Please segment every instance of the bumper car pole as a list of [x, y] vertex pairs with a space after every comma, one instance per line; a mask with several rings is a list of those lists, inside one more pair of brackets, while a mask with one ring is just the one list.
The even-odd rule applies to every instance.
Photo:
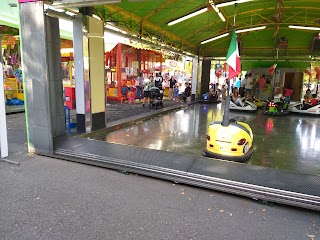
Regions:
[[230, 95], [228, 95], [225, 100], [224, 111], [223, 120], [221, 125], [224, 126], [228, 126], [229, 124], [229, 117], [230, 107], [229, 109], [230, 105]]

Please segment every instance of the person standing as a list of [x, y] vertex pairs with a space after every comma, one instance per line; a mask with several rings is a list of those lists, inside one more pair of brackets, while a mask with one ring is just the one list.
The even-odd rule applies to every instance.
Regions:
[[171, 77], [169, 81], [169, 91], [168, 95], [169, 99], [170, 100], [174, 98], [174, 88], [177, 83], [176, 78], [175, 80], [174, 76], [171, 76]]
[[288, 86], [288, 87], [285, 88], [284, 91], [285, 102], [289, 104], [291, 99], [291, 96], [293, 92], [292, 88]]
[[156, 73], [156, 76], [154, 80], [156, 81], [154, 81], [155, 87], [157, 87], [162, 90], [163, 77], [162, 79], [161, 73]]
[[252, 73], [249, 73], [247, 76], [247, 77], [245, 85], [245, 93], [246, 95], [250, 95], [251, 93], [252, 88], [254, 81], [253, 79], [254, 77]]
[[217, 96], [218, 99], [221, 93], [221, 89], [219, 89], [219, 83], [216, 83], [215, 86], [215, 92], [214, 90], [213, 95]]
[[222, 85], [221, 93], [223, 101], [224, 99], [225, 101], [227, 94], [227, 90], [225, 86], [226, 85]]
[[237, 79], [235, 83], [235, 88], [236, 86], [239, 90], [239, 94], [240, 93], [241, 83], [241, 77]]
[[179, 93], [179, 87], [177, 83], [174, 87], [174, 91], [173, 89], [174, 93], [174, 98], [173, 99], [174, 101], [177, 100]]
[[155, 87], [154, 80], [152, 76], [150, 77], [150, 81], [146, 81], [146, 83], [144, 87], [144, 93], [143, 91], [144, 96], [143, 101], [143, 105], [141, 106], [145, 107], [145, 103], [147, 102], [149, 106], [150, 102], [150, 100], [151, 94], [150, 89], [153, 87]]
[[136, 84], [135, 84], [137, 89], [136, 94], [136, 98], [140, 99], [142, 98], [143, 84], [143, 79], [142, 74], [140, 71], [136, 79]]
[[256, 94], [257, 98], [261, 99], [260, 98], [260, 96], [261, 92], [264, 88], [266, 84], [266, 78], [264, 74], [257, 80], [257, 96]]
[[284, 102], [284, 97], [283, 95], [280, 87], [276, 87], [275, 89], [273, 103], [274, 101], [275, 106], [277, 107], [279, 111], [283, 110]]
[[242, 98], [243, 96], [244, 98], [245, 92], [245, 87], [248, 76], [248, 74], [245, 74], [244, 78], [241, 79], [240, 88], [239, 87], [239, 92]]

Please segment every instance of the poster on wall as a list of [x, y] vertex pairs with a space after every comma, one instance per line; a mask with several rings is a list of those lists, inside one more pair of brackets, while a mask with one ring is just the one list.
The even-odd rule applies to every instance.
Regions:
[[134, 72], [134, 68], [132, 68], [126, 67], [125, 70], [127, 76], [133, 76]]
[[132, 66], [134, 69], [138, 69], [139, 67], [139, 62], [137, 61], [132, 61]]
[[279, 87], [280, 85], [280, 70], [276, 70], [275, 79], [275, 87]]

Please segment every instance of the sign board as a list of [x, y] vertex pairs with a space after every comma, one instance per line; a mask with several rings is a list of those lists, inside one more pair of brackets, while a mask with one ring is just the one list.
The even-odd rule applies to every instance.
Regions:
[[275, 76], [275, 82], [278, 83], [280, 82], [280, 70], [276, 70], [276, 76], [275, 74], [276, 78]]

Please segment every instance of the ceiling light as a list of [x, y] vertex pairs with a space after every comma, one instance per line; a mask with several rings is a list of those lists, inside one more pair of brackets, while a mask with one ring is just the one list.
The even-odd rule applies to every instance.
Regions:
[[236, 30], [236, 33], [241, 33], [250, 31], [261, 30], [266, 28], [266, 26], [261, 26], [261, 27], [247, 28], [249, 29]]
[[74, 18], [74, 16], [64, 13], [66, 12], [61, 12], [50, 10], [52, 9], [47, 9], [45, 12], [45, 14], [52, 17], [59, 18], [59, 22], [61, 20], [66, 20], [71, 21], [69, 20]]
[[184, 16], [168, 23], [169, 27], [170, 26], [183, 21], [185, 20], [193, 17], [203, 13], [209, 10], [208, 9], [207, 7], [205, 8], [204, 8], [190, 14]]
[[70, 16], [74, 16], [77, 15], [76, 13], [68, 11], [67, 11], [64, 13]]
[[[58, 1], [54, 2], [53, 1], [52, 5], [55, 6], [61, 5], [62, 3]], [[46, 5], [46, 4], [45, 3], [45, 5]]]
[[223, 22], [227, 21], [226, 20], [222, 13], [220, 12], [218, 12], [218, 16], [220, 17]]
[[120, 29], [116, 27], [110, 25], [106, 25], [105, 28], [110, 29], [114, 31], [120, 32]]
[[217, 13], [219, 17], [220, 17], [223, 22], [227, 21], [226, 20], [223, 14], [219, 11], [218, 7], [214, 4], [212, 0], [209, 0], [209, 2], [211, 6]]
[[104, 27], [107, 29], [109, 29], [113, 31], [120, 32], [123, 34], [127, 34], [128, 33], [122, 30], [117, 27], [113, 26], [109, 24], [108, 24]]
[[211, 5], [216, 12], [218, 13], [219, 11], [218, 7], [217, 7], [213, 4], [211, 4]]
[[235, 0], [237, 1], [233, 1], [217, 4], [216, 7], [218, 7], [218, 8], [232, 5], [241, 3], [253, 1], [254, 0]]
[[216, 6], [213, 1], [214, 0], [209, 0], [209, 2], [213, 9], [218, 13], [219, 11], [218, 7], [216, 7]]
[[303, 26], [289, 25], [289, 28], [299, 29], [308, 30], [312, 30], [319, 31], [320, 29], [319, 27], [311, 27]]
[[77, 7], [88, 7], [98, 5], [102, 5], [119, 3], [122, 1], [120, 0], [103, 0], [99, 1], [91, 0], [55, 0], [57, 1], [53, 1], [52, 5], [55, 5], [56, 8]]
[[95, 14], [93, 14], [92, 17], [96, 19], [101, 20], [101, 18]]
[[[260, 27], [249, 28], [247, 29], [237, 30], [236, 33], [240, 33], [245, 32], [259, 30], [267, 28], [265, 27], [267, 26], [262, 26]], [[229, 33], [226, 33], [215, 37], [201, 42], [201, 44], [203, 44], [219, 39], [225, 37], [229, 35]]]
[[58, 12], [65, 12], [65, 10], [57, 8], [54, 7], [54, 6], [46, 4], [44, 4], [44, 10], [50, 9], [51, 10]]
[[203, 44], [219, 39], [225, 37], [229, 35], [229, 33], [226, 33], [215, 37], [201, 42], [201, 44]]

